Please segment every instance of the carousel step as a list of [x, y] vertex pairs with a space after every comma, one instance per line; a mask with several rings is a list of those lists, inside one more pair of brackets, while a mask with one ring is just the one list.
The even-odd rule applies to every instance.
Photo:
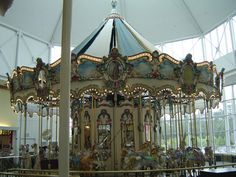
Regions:
[[236, 177], [236, 168], [219, 168], [215, 169], [208, 169], [200, 171], [200, 177]]

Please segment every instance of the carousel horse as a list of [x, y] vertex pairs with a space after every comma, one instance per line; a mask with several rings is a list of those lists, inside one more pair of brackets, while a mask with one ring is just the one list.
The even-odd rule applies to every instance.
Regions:
[[159, 167], [158, 164], [158, 163], [155, 157], [147, 154], [147, 152], [139, 152], [141, 151], [136, 152], [131, 150], [123, 149], [121, 155], [121, 168], [124, 170], [141, 170], [152, 169], [156, 169]]
[[205, 159], [209, 164], [210, 167], [212, 165], [214, 161], [214, 157], [212, 147], [210, 146], [208, 146], [204, 148], [205, 152]]
[[105, 170], [104, 158], [102, 153], [96, 150], [90, 151], [89, 150], [87, 151], [80, 152], [78, 153], [73, 155], [71, 159], [71, 165], [72, 169], [85, 171], [98, 170]]
[[164, 154], [164, 148], [159, 146], [154, 146], [151, 150], [151, 156], [153, 156], [156, 160], [158, 164], [159, 168], [165, 168], [166, 166], [166, 161], [167, 157], [165, 152]]
[[29, 153], [29, 146], [28, 144], [26, 145], [20, 145], [20, 149], [18, 150], [20, 150], [21, 158], [21, 162], [20, 164], [21, 168], [26, 169], [31, 169], [32, 167], [31, 157]]
[[91, 153], [87, 151], [88, 152], [82, 152], [80, 156], [79, 157], [79, 169], [85, 171], [91, 171], [92, 169], [92, 165], [93, 157]]
[[184, 152], [183, 152], [179, 149], [174, 149], [172, 148], [167, 150], [166, 161], [166, 166], [168, 169], [173, 168], [178, 168], [182, 167], [183, 163], [184, 156]]
[[93, 159], [94, 159], [92, 163], [93, 167], [92, 165], [93, 170], [105, 170], [105, 165], [104, 161], [107, 160], [107, 156], [103, 153], [102, 152], [104, 151], [99, 152], [101, 151], [93, 151]]
[[[204, 155], [200, 149], [201, 148], [187, 147], [185, 151], [185, 163], [186, 167], [198, 167], [205, 166], [205, 159]], [[191, 170], [188, 170], [189, 173], [191, 177], [192, 177], [192, 175]]]

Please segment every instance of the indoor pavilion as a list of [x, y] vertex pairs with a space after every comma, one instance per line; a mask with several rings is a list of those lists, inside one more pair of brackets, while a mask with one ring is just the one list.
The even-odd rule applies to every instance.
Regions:
[[29, 176], [90, 176], [213, 176], [221, 175], [234, 176], [236, 171], [236, 93], [236, 0], [230, 0], [101, 0], [56, 0], [52, 1], [40, 0], [1, 0], [0, 5], [0, 176], [16, 176], [23, 173]]

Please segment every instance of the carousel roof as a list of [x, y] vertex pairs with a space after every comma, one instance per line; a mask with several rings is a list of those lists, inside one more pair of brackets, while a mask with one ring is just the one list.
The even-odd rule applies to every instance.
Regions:
[[[187, 54], [183, 61], [176, 60], [167, 54], [161, 53], [149, 42], [145, 39], [137, 32], [117, 13], [116, 6], [116, 1], [114, 0], [112, 4], [112, 10], [109, 16], [81, 43], [71, 52], [77, 56], [72, 55], [71, 68], [71, 96], [75, 98], [81, 98], [87, 94], [106, 95], [121, 92], [125, 95], [134, 97], [143, 92], [147, 92], [154, 97], [160, 100], [168, 100], [172, 99], [178, 102], [180, 96], [183, 101], [193, 96], [197, 99], [205, 98], [208, 99], [215, 99], [218, 101], [221, 97], [223, 84], [223, 74], [224, 70], [217, 72], [214, 64], [207, 62], [197, 63], [193, 62], [191, 54]], [[57, 103], [60, 98], [60, 69], [61, 61], [60, 59], [51, 64], [46, 64], [41, 58], [37, 58], [35, 67], [17, 67], [11, 74], [7, 74], [8, 78], [8, 84], [11, 94], [11, 103], [13, 104], [20, 100], [23, 102], [30, 101], [39, 103], [42, 101], [48, 101], [48, 104]]]
[[86, 54], [99, 57], [107, 56], [111, 51], [112, 48], [117, 48], [120, 54], [124, 56], [129, 56], [144, 52], [152, 52], [157, 49], [148, 41], [141, 35], [128, 23], [117, 13], [115, 0], [112, 5], [112, 9], [111, 13], [94, 31], [75, 48], [72, 52], [77, 55]]

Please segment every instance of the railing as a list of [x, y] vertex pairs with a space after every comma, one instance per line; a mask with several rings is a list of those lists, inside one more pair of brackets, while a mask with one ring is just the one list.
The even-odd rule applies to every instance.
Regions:
[[[192, 176], [197, 176], [199, 175], [199, 171], [204, 169], [215, 168], [213, 169], [231, 166], [232, 167], [236, 166], [236, 163], [230, 163], [228, 164], [219, 165], [200, 167], [179, 168], [171, 169], [165, 169], [145, 170], [136, 170], [116, 171], [70, 171], [70, 176], [73, 177], [83, 177], [87, 176], [92, 177], [121, 177], [161, 177], [166, 176], [170, 177], [189, 176], [190, 170]], [[40, 170], [20, 169], [12, 169], [7, 172], [0, 172], [0, 177], [51, 177], [58, 177], [58, 170]]]
[[2, 172], [7, 170], [11, 168], [15, 168], [19, 167], [20, 159], [22, 157], [18, 156], [3, 156], [5, 157], [0, 157], [0, 171]]

